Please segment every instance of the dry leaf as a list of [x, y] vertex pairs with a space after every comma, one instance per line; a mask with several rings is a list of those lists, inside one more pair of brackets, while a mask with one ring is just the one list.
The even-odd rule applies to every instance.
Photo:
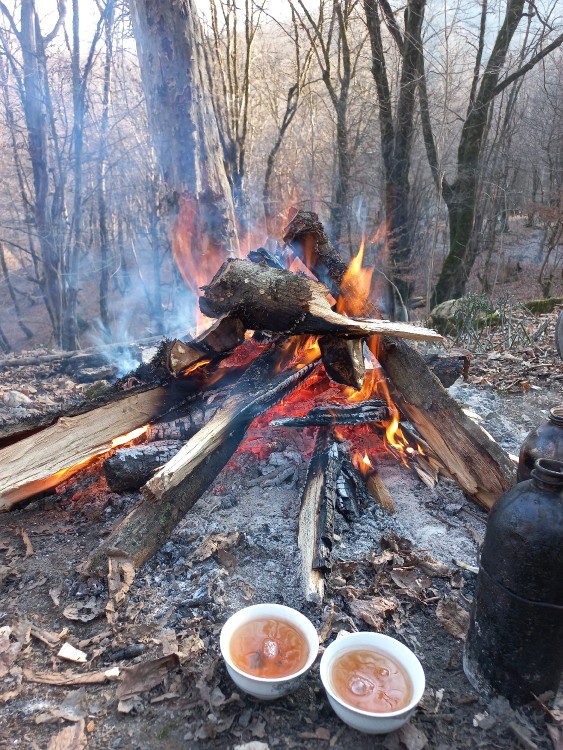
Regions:
[[438, 620], [449, 634], [459, 639], [464, 640], [469, 626], [469, 614], [456, 600], [450, 597], [446, 597], [439, 602], [437, 606], [436, 613]]
[[176, 634], [174, 630], [166, 630], [161, 633], [157, 639], [162, 647], [162, 652], [163, 656], [167, 656], [171, 654], [178, 654], [179, 650]]
[[58, 657], [75, 663], [86, 663], [87, 659], [87, 655], [86, 653], [75, 648], [70, 643], [65, 642], [57, 654]]
[[417, 574], [415, 570], [401, 570], [395, 569], [389, 573], [391, 580], [400, 588], [402, 592], [414, 598], [420, 598], [420, 596], [430, 585], [430, 580], [426, 576], [425, 578], [417, 577]]
[[54, 648], [60, 644], [61, 640], [61, 635], [53, 632], [44, 630], [34, 625], [31, 625], [30, 630], [31, 636], [42, 642], [50, 648]]
[[330, 741], [331, 735], [329, 730], [324, 727], [319, 727], [313, 732], [301, 732], [299, 735], [300, 738], [305, 739], [315, 739], [327, 741]]
[[28, 558], [34, 554], [34, 549], [28, 533], [21, 527], [17, 529], [17, 530], [20, 535], [25, 546], [25, 554], [24, 559]]
[[31, 682], [61, 686], [68, 685], [95, 684], [101, 684], [118, 678], [120, 673], [119, 668], [115, 667], [104, 671], [97, 671], [81, 673], [76, 673], [66, 672], [62, 673], [54, 672], [35, 672], [29, 669], [24, 668], [23, 673], [24, 677], [27, 681]]
[[352, 600], [348, 605], [352, 614], [365, 622], [376, 630], [381, 630], [386, 616], [397, 609], [398, 603], [395, 599], [380, 597], [374, 597], [369, 600]]
[[116, 695], [117, 699], [126, 701], [133, 697], [149, 690], [163, 682], [169, 671], [179, 665], [179, 659], [177, 654], [171, 654], [160, 658], [145, 662], [123, 669], [121, 681], [117, 689]]
[[415, 556], [414, 562], [418, 568], [431, 577], [449, 577], [451, 574], [451, 568], [443, 562], [436, 559], [427, 554], [422, 557]]
[[227, 550], [238, 545], [242, 536], [240, 532], [236, 531], [225, 533], [219, 532], [206, 535], [194, 553], [194, 559], [201, 562], [209, 558], [219, 550]]
[[178, 654], [182, 662], [188, 659], [192, 659], [199, 654], [205, 651], [205, 645], [199, 634], [196, 633], [181, 639]]
[[123, 601], [133, 582], [135, 577], [135, 567], [133, 561], [127, 557], [108, 556], [108, 581], [109, 599], [105, 607], [106, 617], [109, 623], [114, 623], [117, 619], [117, 610]]
[[83, 719], [78, 722], [61, 730], [58, 734], [51, 738], [46, 750], [83, 750], [86, 746], [86, 739], [84, 731], [85, 727], [85, 723]]
[[92, 597], [84, 602], [73, 603], [67, 606], [63, 611], [63, 616], [68, 619], [73, 620], [78, 620], [84, 622], [90, 621], [102, 615], [104, 608], [103, 602], [95, 597]]

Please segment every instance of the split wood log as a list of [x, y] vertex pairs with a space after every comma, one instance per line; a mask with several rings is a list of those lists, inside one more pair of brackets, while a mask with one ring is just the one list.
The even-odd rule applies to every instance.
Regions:
[[326, 333], [360, 337], [375, 334], [385, 334], [417, 340], [443, 340], [439, 333], [428, 329], [407, 324], [378, 320], [361, 320], [348, 318], [333, 311], [327, 299], [328, 290], [324, 285], [305, 276], [237, 259], [225, 261], [209, 285], [203, 287], [204, 293], [200, 300], [200, 310], [210, 317], [234, 315], [240, 318], [247, 329], [292, 333], [305, 333], [321, 335]]
[[369, 493], [376, 503], [385, 511], [391, 514], [395, 512], [395, 507], [393, 498], [387, 487], [380, 477], [375, 471], [366, 477], [366, 486]]
[[143, 486], [153, 475], [156, 471], [170, 460], [181, 448], [184, 442], [177, 440], [175, 441], [156, 441], [147, 445], [143, 445], [121, 448], [117, 450], [103, 462], [103, 469], [108, 486], [114, 492], [124, 492], [130, 490], [136, 490]]
[[364, 343], [363, 339], [347, 339], [337, 336], [327, 335], [319, 338], [319, 346], [324, 367], [329, 378], [337, 383], [349, 386], [357, 390], [361, 390], [365, 377], [365, 363], [363, 349]]
[[399, 339], [383, 336], [378, 354], [378, 359], [389, 377], [394, 388], [393, 398], [402, 413], [406, 415], [446, 468], [449, 475], [456, 480], [463, 490], [487, 509], [491, 508], [497, 498], [513, 485], [515, 480], [515, 467], [505, 452], [484, 430], [465, 414], [460, 405], [451, 397], [438, 380], [428, 369], [420, 354]]
[[314, 452], [309, 465], [306, 481], [301, 500], [301, 508], [298, 521], [298, 544], [301, 556], [301, 575], [304, 595], [306, 600], [321, 603], [324, 597], [325, 575], [332, 569], [331, 554], [334, 530], [334, 516], [336, 504], [337, 480], [343, 462], [330, 428], [321, 428], [317, 434]]
[[357, 425], [372, 422], [387, 422], [390, 418], [390, 411], [385, 401], [376, 399], [369, 399], [355, 404], [347, 405], [334, 404], [329, 406], [323, 406], [315, 407], [302, 417], [287, 417], [275, 419], [269, 424], [273, 427], [294, 427], [299, 428], [315, 426], [348, 425]]
[[300, 369], [293, 369], [275, 374], [280, 352], [268, 350], [256, 358], [238, 384], [235, 392], [215, 415], [143, 488], [143, 500], [112, 532], [106, 541], [90, 555], [84, 569], [87, 574], [106, 575], [108, 556], [126, 556], [132, 559], [137, 569], [156, 552], [196, 501], [210, 485], [235, 452], [252, 420], [287, 395], [317, 368], [318, 360]]
[[445, 353], [440, 352], [424, 355], [423, 358], [427, 366], [440, 381], [443, 386], [447, 388], [454, 384], [461, 377], [466, 381], [470, 363], [470, 356], [468, 351], [455, 349]]

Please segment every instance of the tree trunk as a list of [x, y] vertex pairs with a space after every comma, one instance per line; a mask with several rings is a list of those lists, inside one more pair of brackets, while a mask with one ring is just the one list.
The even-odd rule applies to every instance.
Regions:
[[167, 201], [170, 208], [171, 224], [184, 200], [196, 207], [197, 219], [191, 226], [191, 236], [183, 238], [188, 245], [201, 248], [201, 254], [215, 250], [225, 255], [234, 255], [238, 249], [233, 202], [226, 175], [216, 122], [208, 92], [203, 51], [204, 39], [194, 0], [171, 0], [166, 3], [158, 3], [153, 0], [133, 0], [130, 5], [143, 83], [147, 101], [150, 129], [158, 161], [167, 189]]

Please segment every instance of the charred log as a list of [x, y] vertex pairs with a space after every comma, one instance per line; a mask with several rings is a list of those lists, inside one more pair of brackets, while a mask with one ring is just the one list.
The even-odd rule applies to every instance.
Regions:
[[85, 567], [85, 572], [102, 575], [107, 573], [107, 556], [124, 555], [130, 557], [138, 568], [154, 554], [204, 491], [208, 488], [236, 450], [252, 420], [286, 396], [311, 373], [318, 363], [314, 362], [298, 370], [293, 369], [279, 374], [274, 374], [280, 357], [278, 352], [269, 350], [256, 358], [242, 378], [235, 392], [215, 415], [143, 488], [143, 500], [114, 530], [105, 542], [92, 553]]
[[309, 467], [306, 481], [301, 500], [301, 507], [298, 524], [298, 544], [301, 554], [302, 579], [305, 598], [309, 601], [321, 602], [324, 596], [325, 576], [331, 569], [331, 555], [334, 531], [334, 517], [337, 493], [337, 480], [342, 464], [338, 443], [334, 441], [330, 428], [321, 428], [317, 435], [315, 449]]
[[357, 425], [372, 422], [387, 422], [390, 418], [389, 409], [385, 401], [373, 399], [350, 405], [337, 405], [313, 407], [305, 416], [280, 418], [274, 420], [269, 424], [274, 427], [294, 427], [299, 428], [315, 426], [348, 425]]
[[330, 289], [331, 294], [338, 296], [347, 265], [342, 259], [339, 252], [333, 247], [316, 213], [300, 210], [295, 213], [286, 229], [283, 239], [312, 272]]
[[158, 441], [149, 444], [117, 449], [114, 453], [103, 462], [103, 468], [108, 486], [113, 492], [124, 492], [130, 490], [136, 490], [143, 486], [153, 475], [156, 471], [170, 460], [181, 449], [183, 442], [178, 441]]
[[204, 294], [200, 299], [200, 307], [203, 313], [211, 317], [230, 315], [239, 317], [247, 329], [264, 330], [288, 333], [305, 333], [321, 335], [327, 333], [358, 337], [381, 333], [418, 340], [441, 340], [441, 336], [432, 330], [401, 323], [377, 320], [357, 320], [340, 315], [332, 310], [326, 297], [328, 292], [324, 285], [305, 276], [241, 260], [232, 260], [224, 263], [210, 283], [203, 288]]
[[365, 364], [363, 350], [364, 343], [363, 339], [346, 339], [335, 336], [324, 336], [319, 338], [319, 342], [323, 364], [328, 376], [335, 382], [352, 387], [357, 390], [361, 390], [365, 376]]

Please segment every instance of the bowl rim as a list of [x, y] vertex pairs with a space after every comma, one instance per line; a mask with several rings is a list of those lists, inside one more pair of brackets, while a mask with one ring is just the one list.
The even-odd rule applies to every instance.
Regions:
[[[320, 667], [320, 679], [329, 697], [342, 707], [356, 714], [367, 718], [378, 719], [398, 718], [412, 711], [419, 703], [425, 690], [426, 678], [421, 662], [411, 649], [396, 638], [380, 633], [375, 633], [367, 631], [354, 632], [336, 639], [326, 648], [321, 658]], [[349, 704], [334, 692], [330, 684], [329, 668], [334, 658], [333, 654], [336, 649], [343, 649], [341, 642], [357, 641], [359, 637], [377, 641], [380, 649], [399, 662], [407, 672], [413, 684], [413, 696], [406, 706], [398, 710], [387, 712], [372, 712], [357, 708]], [[415, 661], [415, 669], [420, 670], [421, 682], [418, 691], [414, 689], [414, 682], [411, 669], [399, 657], [386, 651], [384, 644], [392, 645], [401, 651], [410, 655]], [[351, 643], [351, 647], [340, 652], [356, 650]]]
[[[317, 630], [309, 618], [298, 610], [281, 604], [273, 603], [258, 603], [238, 610], [229, 617], [222, 626], [220, 634], [220, 650], [226, 665], [240, 676], [257, 683], [268, 684], [280, 684], [296, 678], [308, 671], [318, 656], [319, 646]], [[302, 630], [309, 629], [309, 634], [304, 632], [309, 648], [309, 655], [303, 667], [298, 671], [282, 677], [273, 678], [256, 676], [243, 671], [234, 664], [230, 656], [226, 631], [227, 624], [231, 628], [236, 627], [236, 620], [242, 619], [243, 613], [248, 614], [251, 610], [268, 612], [267, 610], [277, 612], [282, 618], [284, 613], [288, 613], [292, 617], [297, 617], [303, 624]], [[316, 650], [310, 647], [313, 640], [314, 631], [317, 646]]]

